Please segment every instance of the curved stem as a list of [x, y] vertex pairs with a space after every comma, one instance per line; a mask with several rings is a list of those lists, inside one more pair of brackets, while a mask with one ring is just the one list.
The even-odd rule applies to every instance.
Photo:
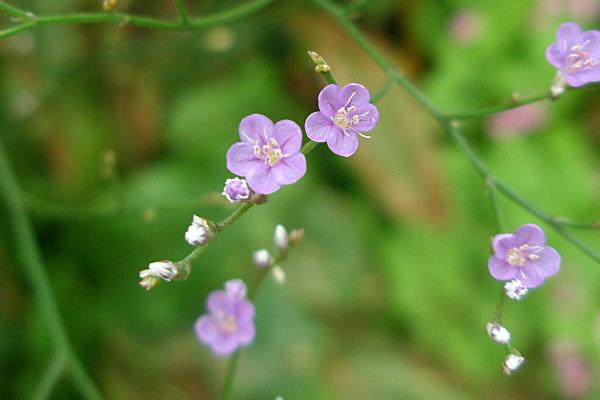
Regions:
[[13, 14], [17, 12], [27, 21], [10, 28], [0, 31], [0, 38], [5, 38], [21, 32], [42, 26], [72, 24], [116, 23], [122, 25], [130, 25], [139, 27], [179, 31], [185, 31], [195, 29], [200, 29], [225, 24], [244, 17], [263, 8], [274, 0], [255, 0], [229, 10], [194, 19], [183, 18], [179, 4], [180, 19], [176, 21], [166, 21], [150, 17], [125, 14], [121, 13], [79, 13], [44, 16], [35, 16], [0, 1], [0, 9]]
[[222, 387], [219, 398], [221, 400], [231, 400], [231, 394], [233, 387], [233, 382], [235, 374], [237, 370], [237, 366], [239, 359], [240, 352], [238, 349], [231, 358], [229, 362], [225, 378]]
[[554, 100], [549, 92], [545, 94], [532, 96], [521, 100], [512, 98], [509, 102], [496, 106], [488, 107], [477, 110], [453, 114], [448, 114], [447, 118], [455, 120], [484, 117], [533, 103], [545, 100]]
[[189, 18], [187, 10], [185, 3], [185, 0], [175, 0], [175, 5], [177, 9], [180, 19], [181, 23], [185, 26], [189, 26], [190, 24]]
[[62, 350], [58, 350], [54, 356], [50, 364], [44, 373], [32, 397], [35, 400], [44, 400], [50, 397], [53, 389], [64, 373], [67, 361], [64, 353]]
[[74, 352], [58, 310], [50, 285], [32, 225], [26, 212], [21, 197], [21, 191], [2, 142], [0, 140], [0, 195], [8, 210], [9, 222], [15, 243], [15, 249], [19, 262], [24, 268], [31, 282], [41, 314], [48, 328], [49, 334], [57, 349], [65, 353], [68, 361], [70, 372], [84, 397], [90, 399], [102, 399], [100, 393], [86, 373]]

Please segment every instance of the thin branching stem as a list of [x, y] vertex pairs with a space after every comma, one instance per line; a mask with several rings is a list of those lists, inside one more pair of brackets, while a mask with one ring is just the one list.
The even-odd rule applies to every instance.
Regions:
[[228, 10], [197, 18], [183, 18], [179, 4], [178, 9], [180, 16], [179, 21], [168, 21], [145, 16], [141, 16], [114, 12], [78, 13], [43, 16], [38, 16], [0, 1], [0, 10], [4, 10], [12, 15], [16, 15], [23, 20], [20, 24], [0, 31], [0, 39], [14, 35], [20, 32], [43, 26], [73, 24], [114, 23], [120, 25], [130, 25], [145, 28], [178, 31], [185, 31], [201, 29], [225, 24], [245, 17], [269, 5], [274, 0], [254, 0]]
[[64, 373], [67, 365], [67, 360], [63, 350], [58, 350], [41, 378], [39, 383], [32, 397], [35, 400], [44, 400], [50, 398], [52, 391]]
[[84, 398], [94, 400], [103, 398], [100, 393], [86, 372], [73, 349], [72, 345], [65, 329], [56, 304], [31, 222], [23, 204], [20, 188], [7, 154], [0, 140], [0, 196], [7, 209], [8, 220], [14, 240], [15, 250], [19, 263], [23, 266], [33, 287], [37, 303], [48, 329], [51, 339], [57, 350], [63, 352], [67, 360], [68, 369], [76, 384]]
[[185, 2], [185, 0], [175, 0], [175, 5], [177, 9], [180, 19], [181, 23], [185, 26], [189, 26], [190, 22]]

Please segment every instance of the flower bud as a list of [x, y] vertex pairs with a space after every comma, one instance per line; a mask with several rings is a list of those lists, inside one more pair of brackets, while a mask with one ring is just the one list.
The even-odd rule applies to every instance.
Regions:
[[166, 281], [170, 281], [177, 276], [178, 270], [175, 264], [167, 260], [162, 261], [154, 262], [149, 264], [148, 268], [150, 275], [160, 278]]
[[275, 229], [274, 236], [274, 243], [278, 250], [283, 251], [287, 250], [289, 245], [289, 237], [285, 228], [281, 225], [277, 225]]
[[272, 262], [272, 258], [269, 252], [265, 249], [261, 249], [254, 252], [253, 257], [254, 262], [257, 267], [260, 268], [264, 268], [268, 267], [271, 263]]
[[521, 281], [517, 279], [513, 279], [513, 280], [506, 282], [504, 286], [504, 290], [507, 297], [514, 300], [521, 300], [528, 292], [528, 288], [523, 285]]
[[153, 288], [158, 284], [159, 280], [160, 279], [154, 276], [150, 275], [149, 274], [149, 270], [142, 270], [139, 274], [141, 279], [139, 283], [140, 286], [147, 290], [151, 290]]
[[303, 239], [304, 235], [304, 229], [302, 228], [298, 228], [300, 229], [295, 229], [290, 232], [290, 236], [289, 234], [291, 244], [295, 244], [294, 245], [298, 243]]
[[187, 242], [191, 245], [198, 246], [202, 245], [206, 243], [211, 239], [212, 235], [211, 226], [207, 220], [194, 215], [192, 224], [188, 228], [185, 234], [185, 238]]
[[486, 328], [487, 332], [491, 339], [500, 344], [506, 344], [510, 342], [511, 335], [509, 331], [504, 327], [499, 324], [495, 321], [491, 321], [487, 323]]
[[525, 360], [520, 354], [509, 353], [506, 357], [502, 366], [502, 370], [505, 375], [510, 375], [514, 372], [521, 367]]
[[282, 284], [285, 282], [286, 278], [285, 272], [283, 270], [279, 265], [275, 265], [277, 266], [273, 267], [272, 272], [273, 277], [278, 284]]
[[228, 201], [233, 203], [242, 201], [246, 200], [250, 198], [251, 192], [246, 180], [235, 177], [235, 178], [226, 180], [222, 195], [226, 197]]
[[556, 99], [562, 95], [566, 89], [567, 85], [567, 83], [564, 77], [560, 71], [558, 71], [554, 79], [551, 86], [550, 91], [552, 98]]

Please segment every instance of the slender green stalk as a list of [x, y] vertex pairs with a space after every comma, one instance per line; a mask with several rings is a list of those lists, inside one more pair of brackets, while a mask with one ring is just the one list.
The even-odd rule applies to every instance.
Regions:
[[186, 26], [189, 26], [190, 24], [189, 18], [187, 10], [185, 3], [185, 0], [175, 0], [175, 4], [180, 18], [181, 23]]
[[50, 364], [44, 373], [32, 397], [35, 400], [44, 400], [50, 397], [52, 391], [62, 376], [65, 371], [67, 361], [64, 353], [60, 349], [53, 358]]
[[515, 191], [495, 177], [484, 162], [479, 157], [468, 143], [456, 125], [451, 123], [443, 124], [443, 129], [460, 149], [469, 159], [476, 169], [486, 182], [490, 182], [506, 197], [519, 206], [549, 225], [559, 234], [595, 261], [600, 263], [600, 255], [594, 251], [565, 229], [555, 218], [538, 208], [515, 192]]
[[0, 10], [4, 11], [11, 15], [15, 17], [28, 19], [34, 16], [30, 13], [13, 6], [3, 1], [0, 1]]
[[496, 232], [501, 233], [505, 231], [504, 223], [502, 213], [500, 207], [498, 195], [495, 183], [492, 179], [486, 179], [485, 183], [488, 188], [488, 192], [489, 198], [495, 221], [496, 227]]
[[240, 355], [240, 351], [238, 349], [234, 354], [229, 361], [229, 363], [224, 381], [222, 387], [219, 398], [221, 400], [230, 400], [233, 387], [233, 383]]
[[358, 12], [371, 3], [372, 0], [355, 0], [354, 2], [345, 7], [345, 13], [349, 15]]
[[453, 114], [449, 114], [446, 116], [450, 119], [456, 120], [473, 118], [484, 117], [526, 105], [545, 100], [554, 100], [549, 92], [541, 95], [537, 95], [522, 99], [512, 99], [508, 102], [497, 106], [488, 107], [477, 110]]
[[19, 25], [0, 31], [0, 38], [5, 38], [21, 32], [42, 26], [76, 24], [115, 23], [121, 25], [129, 25], [146, 28], [180, 31], [186, 31], [196, 29], [201, 29], [224, 24], [240, 19], [269, 5], [274, 0], [255, 0], [228, 10], [199, 18], [191, 19], [187, 18], [187, 23], [181, 16], [181, 11], [178, 6], [181, 18], [177, 21], [166, 21], [150, 17], [118, 13], [79, 13], [44, 16], [32, 16], [28, 13], [2, 2], [0, 8], [13, 14], [17, 12], [28, 19]]
[[372, 100], [371, 98], [372, 103], [375, 103], [385, 96], [389, 91], [393, 88], [395, 81], [389, 77], [388, 77], [385, 82], [379, 90], [373, 95]]
[[15, 243], [15, 249], [19, 262], [24, 268], [32, 284], [38, 306], [48, 329], [51, 339], [58, 351], [63, 351], [67, 358], [70, 371], [75, 382], [85, 398], [94, 400], [103, 398], [86, 373], [74, 352], [58, 310], [43, 263], [32, 225], [26, 212], [21, 197], [21, 191], [3, 145], [0, 140], [0, 195], [8, 210], [7, 214]]

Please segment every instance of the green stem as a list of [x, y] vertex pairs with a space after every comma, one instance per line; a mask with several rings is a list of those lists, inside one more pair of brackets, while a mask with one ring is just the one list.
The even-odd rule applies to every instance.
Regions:
[[180, 18], [181, 23], [185, 26], [189, 26], [190, 22], [187, 10], [185, 3], [185, 0], [175, 0], [175, 4]]
[[545, 94], [532, 96], [521, 100], [513, 99], [510, 101], [501, 105], [484, 108], [477, 110], [453, 114], [448, 114], [447, 118], [455, 120], [483, 117], [523, 106], [529, 104], [545, 100], [551, 100], [553, 99], [549, 92]]
[[371, 100], [373, 104], [377, 102], [382, 98], [393, 88], [395, 81], [389, 77], [388, 77], [385, 82], [382, 86], [373, 96]]
[[16, 17], [28, 19], [33, 17], [34, 16], [30, 13], [26, 11], [13, 6], [4, 2], [5, 1], [0, 1], [0, 10], [4, 11], [13, 16]]
[[[166, 21], [144, 16], [139, 16], [120, 13], [79, 13], [45, 16], [38, 16], [32, 17], [24, 11], [18, 10], [28, 16], [28, 20], [23, 23], [7, 29], [0, 31], [0, 38], [5, 38], [21, 32], [42, 26], [72, 24], [116, 23], [122, 25], [129, 25], [146, 28], [160, 29], [178, 31], [185, 31], [195, 29], [200, 29], [225, 24], [244, 17], [257, 11], [270, 4], [273, 0], [254, 0], [229, 10], [194, 19], [188, 19], [187, 24], [181, 17], [179, 21]], [[0, 8], [10, 13], [9, 9], [19, 10], [2, 2], [3, 7]]]
[[237, 371], [237, 366], [239, 359], [240, 351], [236, 351], [230, 359], [225, 378], [222, 386], [221, 393], [219, 399], [222, 400], [230, 400], [233, 387], [233, 383], [236, 371]]
[[486, 182], [491, 182], [498, 190], [502, 194], [534, 216], [550, 225], [556, 232], [595, 261], [600, 263], [600, 255], [594, 251], [565, 229], [555, 218], [538, 208], [515, 192], [515, 191], [495, 177], [487, 166], [475, 152], [468, 143], [456, 125], [452, 123], [446, 123], [442, 126], [444, 131], [467, 157], [478, 172]]
[[501, 324], [502, 320], [504, 306], [506, 294], [505, 296], [504, 286], [501, 286], [500, 293], [496, 304], [495, 315], [495, 321], [499, 324]]
[[26, 212], [21, 197], [21, 191], [3, 145], [0, 140], [0, 192], [3, 201], [8, 210], [7, 214], [15, 243], [17, 259], [24, 268], [31, 282], [41, 314], [48, 328], [49, 334], [56, 348], [66, 354], [71, 374], [84, 397], [90, 399], [102, 399], [101, 394], [89, 378], [74, 352], [58, 310], [50, 285], [32, 225]]
[[67, 361], [64, 353], [59, 349], [57, 353], [53, 358], [50, 364], [44, 373], [32, 397], [35, 400], [44, 400], [50, 397], [53, 389], [62, 376], [67, 365]]

